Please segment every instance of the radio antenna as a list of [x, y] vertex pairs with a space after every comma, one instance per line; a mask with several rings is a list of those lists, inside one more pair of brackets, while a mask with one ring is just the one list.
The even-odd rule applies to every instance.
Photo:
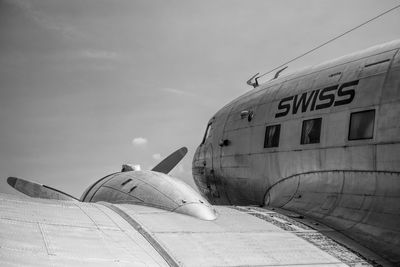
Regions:
[[372, 18], [360, 24], [333, 38], [323, 43], [304, 53], [284, 63], [257, 77], [255, 76], [251, 77], [254, 78], [258, 83], [257, 79], [258, 79], [274, 71], [279, 69], [292, 62], [305, 56], [334, 41], [361, 27], [377, 19], [394, 10], [400, 7], [400, 4], [396, 6], [387, 10]]

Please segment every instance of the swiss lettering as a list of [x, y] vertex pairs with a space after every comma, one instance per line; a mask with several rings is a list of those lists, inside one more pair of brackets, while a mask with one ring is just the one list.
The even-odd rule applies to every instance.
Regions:
[[352, 102], [355, 96], [355, 88], [358, 84], [359, 80], [354, 80], [356, 81], [347, 82], [340, 85], [336, 85], [328, 87], [321, 89], [314, 90], [310, 92], [306, 92], [301, 94], [288, 97], [281, 99], [278, 105], [278, 111], [275, 115], [276, 118], [287, 116], [292, 110], [291, 114], [296, 114], [300, 111], [302, 113], [309, 111], [319, 110], [328, 108], [334, 106], [339, 106], [348, 104]]
[[319, 104], [316, 106], [316, 110], [323, 109], [331, 107], [335, 100], [335, 92], [331, 92], [334, 91], [338, 88], [338, 84], [334, 86], [328, 87], [323, 89], [319, 95], [319, 101], [322, 102], [326, 100], [330, 100], [327, 102]]
[[293, 104], [293, 108], [292, 113], [295, 114], [297, 113], [298, 109], [300, 106], [301, 104], [301, 112], [306, 112], [307, 109], [309, 104], [315, 93], [315, 91], [311, 91], [313, 92], [307, 97], [307, 93], [303, 93], [298, 102], [297, 99], [298, 95], [294, 96]]
[[359, 80], [355, 80], [357, 81], [348, 82], [341, 85], [337, 93], [339, 97], [349, 96], [347, 97], [349, 98], [345, 99], [338, 100], [334, 103], [334, 107], [335, 106], [345, 105], [351, 103], [354, 98], [355, 94], [355, 90], [352, 88], [357, 85], [358, 85]]
[[311, 110], [312, 112], [315, 108], [316, 101], [319, 93], [320, 89], [318, 89], [312, 92], [315, 92], [311, 108]]
[[285, 103], [292, 100], [293, 98], [293, 96], [289, 97], [287, 97], [283, 99], [279, 102], [278, 109], [280, 110], [284, 109], [286, 111], [281, 112], [276, 114], [275, 117], [281, 117], [285, 116], [289, 113], [290, 109], [291, 108], [290, 103]]

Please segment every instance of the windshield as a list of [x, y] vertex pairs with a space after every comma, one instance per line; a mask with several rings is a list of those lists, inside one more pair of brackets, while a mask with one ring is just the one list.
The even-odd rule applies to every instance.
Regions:
[[204, 144], [206, 140], [210, 137], [211, 133], [211, 127], [212, 123], [209, 123], [207, 126], [203, 139], [202, 143], [200, 144]]

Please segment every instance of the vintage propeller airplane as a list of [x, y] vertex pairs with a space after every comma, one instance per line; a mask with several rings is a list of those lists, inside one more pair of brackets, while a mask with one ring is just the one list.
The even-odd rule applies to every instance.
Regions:
[[273, 79], [263, 84], [249, 81], [255, 88], [225, 106], [210, 119], [203, 139], [193, 158], [193, 175], [200, 194], [184, 183], [168, 174], [187, 152], [186, 147], [177, 150], [150, 171], [143, 171], [124, 165], [122, 171], [106, 176], [87, 188], [80, 199], [44, 185], [13, 177], [7, 179], [8, 184], [27, 197], [0, 193], [0, 265], [62, 266], [66, 265], [145, 266], [339, 266], [400, 265], [400, 39], [365, 50], [284, 76], [275, 75]]

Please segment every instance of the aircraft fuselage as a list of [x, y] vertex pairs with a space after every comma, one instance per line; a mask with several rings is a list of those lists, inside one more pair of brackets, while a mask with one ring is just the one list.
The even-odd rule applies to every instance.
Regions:
[[348, 235], [367, 247], [374, 249], [393, 262], [400, 262], [399, 247], [400, 241], [400, 41], [394, 41], [300, 71], [290, 75], [267, 82], [239, 97], [218, 111], [209, 121], [203, 141], [196, 151], [193, 161], [193, 176], [200, 191], [211, 203], [234, 205], [267, 205], [297, 212], [321, 221]]

